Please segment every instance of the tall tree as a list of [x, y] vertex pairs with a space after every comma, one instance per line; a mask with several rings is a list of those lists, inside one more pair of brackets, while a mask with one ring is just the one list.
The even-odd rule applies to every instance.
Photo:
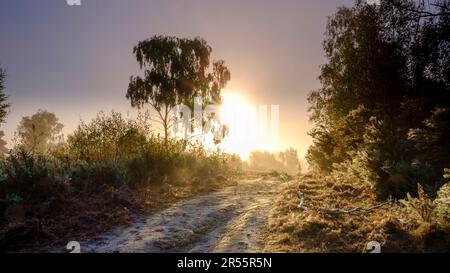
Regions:
[[[4, 123], [8, 112], [9, 107], [10, 109], [10, 103], [6, 101], [8, 100], [8, 96], [4, 93], [5, 85], [6, 72], [1, 67], [0, 69], [0, 123]], [[2, 155], [8, 152], [8, 148], [7, 150], [6, 145], [7, 144], [5, 140], [3, 140], [4, 135], [5, 135], [3, 131], [0, 131], [0, 155]]]
[[182, 103], [189, 106], [193, 104], [194, 96], [202, 97], [204, 103], [220, 103], [220, 93], [230, 79], [230, 73], [223, 60], [211, 62], [210, 57], [212, 50], [205, 40], [200, 38], [190, 39], [185, 39], [169, 36], [155, 36], [150, 39], [139, 42], [133, 50], [144, 76], [131, 76], [126, 97], [131, 100], [131, 106], [140, 108], [148, 104], [157, 112], [157, 120], [163, 127], [165, 143], [167, 143], [169, 130], [173, 125], [174, 117], [170, 110], [178, 104]]
[[[329, 19], [325, 40], [323, 44], [328, 62], [322, 66], [320, 78], [323, 87], [312, 92], [309, 97], [311, 120], [316, 124], [310, 133], [315, 143], [310, 147], [307, 157], [310, 165], [325, 172], [331, 172], [344, 167], [358, 171], [361, 176], [381, 187], [379, 192], [384, 195], [392, 193], [392, 187], [397, 187], [400, 196], [412, 187], [416, 188], [416, 178], [406, 177], [415, 172], [411, 169], [417, 169], [417, 163], [431, 165], [441, 173], [433, 177], [442, 177], [443, 158], [441, 154], [425, 156], [426, 151], [430, 153], [448, 145], [445, 117], [450, 104], [450, 15], [448, 11], [448, 1], [430, 1], [430, 6], [411, 0], [382, 0], [380, 5], [368, 5], [366, 1], [358, 0], [352, 8], [339, 8], [336, 14]], [[399, 187], [397, 183], [387, 183], [391, 177], [400, 174], [405, 178], [401, 181], [408, 181], [409, 185]], [[424, 136], [440, 136], [437, 141], [424, 141]]]
[[10, 103], [7, 102], [8, 98], [8, 96], [4, 93], [6, 72], [1, 67], [0, 70], [0, 123], [4, 123], [8, 112], [8, 108], [10, 108]]
[[4, 154], [8, 153], [9, 149], [6, 147], [7, 143], [3, 138], [5, 135], [6, 134], [2, 131], [0, 131], [0, 156], [4, 155]]
[[293, 148], [290, 148], [285, 151], [279, 153], [279, 157], [281, 161], [284, 165], [287, 171], [287, 172], [295, 174], [301, 172], [301, 165], [299, 159], [297, 150]]
[[61, 133], [63, 126], [59, 121], [55, 114], [41, 109], [39, 111], [30, 117], [23, 117], [17, 129], [16, 136], [17, 145], [29, 152], [37, 154], [45, 153], [55, 143], [62, 138]]

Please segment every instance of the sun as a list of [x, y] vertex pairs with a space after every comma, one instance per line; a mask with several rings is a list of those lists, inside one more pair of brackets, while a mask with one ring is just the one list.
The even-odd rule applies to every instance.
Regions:
[[239, 155], [242, 160], [247, 160], [252, 151], [259, 150], [271, 150], [272, 147], [269, 147], [265, 141], [260, 129], [261, 122], [258, 118], [258, 108], [247, 101], [241, 92], [227, 90], [222, 93], [223, 99], [219, 114], [220, 122], [228, 127], [228, 134], [219, 145], [219, 148], [228, 153]]
[[222, 98], [223, 98], [219, 116], [221, 123], [226, 125], [229, 129], [228, 136], [224, 139], [220, 145], [220, 148], [225, 152], [239, 155], [244, 160], [248, 159], [251, 152], [254, 148], [250, 136], [256, 132], [256, 128], [253, 128], [256, 123], [256, 118], [253, 118], [252, 111], [252, 106], [241, 96], [237, 93], [228, 91], [223, 93]]
[[203, 144], [205, 148], [212, 151], [219, 149], [226, 153], [238, 155], [242, 160], [248, 160], [250, 155], [254, 151], [268, 151], [272, 152], [278, 150], [278, 137], [274, 138], [268, 128], [267, 112], [261, 113], [261, 106], [252, 105], [240, 92], [227, 90], [222, 93], [222, 103], [218, 112], [218, 123], [216, 128], [222, 128], [218, 133], [222, 136], [223, 130], [223, 124], [227, 128], [225, 137], [217, 144], [215, 133], [208, 133], [203, 135]]

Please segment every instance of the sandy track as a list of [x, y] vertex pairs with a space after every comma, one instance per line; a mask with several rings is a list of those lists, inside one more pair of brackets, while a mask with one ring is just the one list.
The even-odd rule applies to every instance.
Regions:
[[282, 184], [279, 179], [259, 177], [257, 178], [238, 180], [238, 185], [192, 199], [178, 203], [171, 207], [158, 213], [138, 220], [131, 227], [123, 228], [118, 228], [113, 231], [81, 243], [82, 252], [129, 252], [136, 253], [171, 252], [262, 252], [265, 246], [264, 239], [268, 213], [274, 198]]

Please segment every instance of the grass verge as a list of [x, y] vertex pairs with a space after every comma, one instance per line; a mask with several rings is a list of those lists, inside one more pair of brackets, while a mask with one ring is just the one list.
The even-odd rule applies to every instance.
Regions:
[[[288, 182], [275, 202], [269, 217], [267, 244], [266, 252], [323, 253], [355, 253], [368, 252], [367, 244], [372, 241], [380, 242], [382, 252], [450, 252], [450, 231], [448, 223], [440, 223], [429, 219], [425, 221], [417, 210], [407, 206], [402, 202], [393, 200], [392, 205], [354, 215], [343, 213], [336, 214], [324, 212], [324, 208], [338, 208], [342, 209], [357, 208], [368, 208], [377, 203], [376, 193], [370, 187], [357, 183], [337, 181], [331, 177], [320, 177], [312, 175], [302, 175]], [[300, 190], [304, 195], [304, 205], [308, 211], [301, 210], [298, 206], [301, 201], [297, 194]], [[450, 213], [449, 209], [445, 213]]]

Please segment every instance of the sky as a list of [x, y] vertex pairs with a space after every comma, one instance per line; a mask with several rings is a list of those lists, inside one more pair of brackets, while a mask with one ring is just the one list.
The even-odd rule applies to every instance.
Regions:
[[156, 35], [170, 35], [187, 38], [202, 37], [211, 45], [213, 59], [224, 59], [233, 76], [226, 89], [239, 93], [253, 105], [280, 105], [280, 148], [295, 147], [303, 157], [312, 141], [307, 133], [313, 125], [309, 122], [307, 97], [309, 92], [320, 87], [318, 79], [321, 64], [326, 62], [322, 48], [323, 35], [328, 16], [333, 14], [338, 6], [351, 6], [354, 0], [160, 0], [81, 0], [81, 6], [68, 6], [65, 0], [0, 0], [0, 67], [7, 69], [6, 92], [12, 105], [5, 124], [0, 127], [5, 133], [5, 139], [10, 142], [22, 117], [32, 115], [39, 109], [45, 109], [56, 114], [63, 124], [66, 135], [75, 129], [80, 120], [91, 120], [100, 109], [108, 113], [112, 109], [133, 115], [134, 111], [125, 96], [130, 76], [137, 73], [138, 65], [132, 54], [132, 48], [140, 41]]

